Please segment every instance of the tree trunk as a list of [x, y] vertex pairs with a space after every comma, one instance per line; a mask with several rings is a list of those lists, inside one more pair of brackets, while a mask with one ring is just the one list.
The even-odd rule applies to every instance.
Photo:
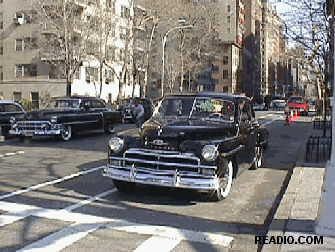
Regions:
[[66, 96], [71, 96], [71, 83], [69, 82], [67, 82], [66, 89]]
[[154, 35], [155, 30], [157, 26], [157, 23], [153, 23], [155, 24], [153, 25], [150, 38], [149, 43], [146, 54], [145, 67], [145, 73], [143, 89], [143, 97], [146, 97], [147, 95], [148, 80], [149, 64], [149, 57], [151, 48]]

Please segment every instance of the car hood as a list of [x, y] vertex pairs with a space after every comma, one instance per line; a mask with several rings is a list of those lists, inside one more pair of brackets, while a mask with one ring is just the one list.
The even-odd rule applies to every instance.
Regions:
[[27, 112], [24, 118], [26, 120], [48, 120], [53, 116], [59, 116], [69, 114], [73, 114], [75, 110], [71, 109], [60, 109], [58, 110], [40, 110], [29, 112]]
[[288, 106], [291, 108], [306, 108], [304, 107], [309, 106], [305, 103], [288, 103]]
[[153, 139], [166, 139], [175, 140], [181, 142], [187, 140], [203, 140], [218, 139], [233, 136], [235, 133], [236, 126], [234, 123], [224, 122], [218, 122], [206, 120], [196, 119], [176, 119], [174, 118], [170, 120], [164, 118], [164, 120], [156, 120], [152, 118], [143, 124], [141, 131], [141, 137], [147, 138], [148, 140]]

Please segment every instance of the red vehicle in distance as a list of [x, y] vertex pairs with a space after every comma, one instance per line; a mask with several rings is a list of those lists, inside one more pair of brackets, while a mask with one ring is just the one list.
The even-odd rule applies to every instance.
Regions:
[[287, 104], [288, 108], [289, 106], [290, 111], [294, 111], [298, 112], [299, 115], [302, 115], [307, 116], [309, 111], [309, 107], [307, 103], [306, 99], [300, 96], [292, 96], [288, 99]]

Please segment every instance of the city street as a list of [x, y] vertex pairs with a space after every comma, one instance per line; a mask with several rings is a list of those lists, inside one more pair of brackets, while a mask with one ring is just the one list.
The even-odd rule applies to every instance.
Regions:
[[[114, 187], [112, 181], [102, 176], [102, 166], [106, 163], [109, 135], [99, 132], [80, 134], [70, 141], [64, 142], [55, 138], [34, 139], [30, 142], [20, 143], [18, 139], [8, 138], [0, 147], [0, 251], [29, 251], [35, 249], [41, 251], [203, 251], [255, 251], [259, 248], [255, 243], [255, 235], [265, 235], [288, 180], [288, 173], [294, 166], [310, 125], [312, 115], [300, 117], [289, 126], [283, 125], [284, 116], [283, 112], [260, 111], [255, 113], [261, 124], [266, 126], [270, 134], [269, 148], [266, 153], [265, 167], [257, 170], [248, 170], [234, 181], [232, 191], [228, 198], [220, 202], [204, 202], [198, 193], [181, 190], [172, 190], [156, 188], [137, 188], [135, 192], [127, 194], [120, 193]], [[117, 126], [116, 132], [134, 127], [133, 123]]]

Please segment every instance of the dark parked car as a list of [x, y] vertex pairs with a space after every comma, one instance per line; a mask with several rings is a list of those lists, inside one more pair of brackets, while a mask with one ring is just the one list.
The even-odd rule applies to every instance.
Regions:
[[138, 100], [140, 104], [142, 104], [144, 108], [145, 118], [145, 120], [148, 120], [151, 116], [153, 112], [154, 108], [154, 106], [151, 100], [149, 99], [144, 98], [140, 98], [136, 97], [137, 98], [130, 98], [124, 99], [119, 102], [118, 109], [122, 114], [124, 122], [129, 121], [133, 122], [133, 112], [135, 100]]
[[20, 120], [11, 119], [11, 127], [10, 134], [17, 136], [22, 140], [24, 137], [41, 136], [60, 136], [64, 141], [71, 139], [74, 133], [81, 131], [103, 129], [107, 133], [113, 133], [114, 126], [121, 123], [121, 114], [117, 111], [113, 111], [108, 107], [104, 101], [94, 97], [87, 97], [74, 96], [70, 97], [63, 97], [53, 98], [49, 104], [48, 109], [45, 109], [26, 113], [24, 119]]
[[24, 109], [18, 104], [14, 102], [1, 100], [0, 103], [0, 124], [2, 132], [1, 132], [3, 136], [7, 136], [10, 129], [10, 118], [12, 117], [18, 120], [24, 117], [25, 113]]
[[209, 199], [220, 200], [228, 196], [232, 186], [233, 179], [245, 169], [262, 167], [264, 152], [268, 138], [268, 132], [265, 127], [259, 125], [254, 113], [250, 99], [244, 96], [215, 93], [199, 93], [193, 94], [169, 95], [165, 97], [151, 118], [142, 125], [140, 132], [136, 129], [120, 132], [110, 139], [109, 143], [108, 162], [103, 175], [112, 179], [116, 187], [120, 190], [130, 190], [137, 184], [153, 185], [174, 188], [182, 188], [200, 191]]
[[284, 100], [275, 100], [271, 101], [269, 106], [270, 108], [270, 110], [279, 111], [284, 111], [286, 105], [286, 101]]

